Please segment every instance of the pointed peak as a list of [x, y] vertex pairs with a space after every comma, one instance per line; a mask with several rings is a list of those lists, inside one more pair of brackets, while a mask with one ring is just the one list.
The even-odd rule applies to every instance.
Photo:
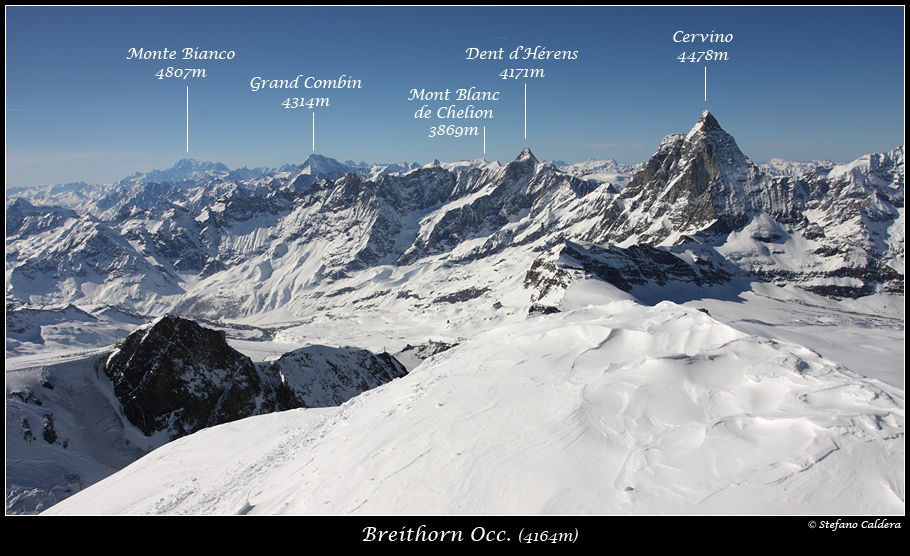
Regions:
[[13, 202], [8, 205], [8, 209], [24, 209], [33, 208], [33, 205], [23, 198], [18, 196]]
[[540, 161], [534, 156], [529, 147], [525, 147], [520, 154], [515, 160], [518, 161], [526, 160], [530, 159], [536, 164]]
[[719, 124], [716, 119], [708, 110], [704, 110], [702, 113], [698, 123], [703, 125], [707, 128], [716, 128], [720, 129]]
[[721, 127], [716, 119], [708, 110], [704, 110], [701, 115], [698, 121], [686, 136], [687, 140], [700, 132], [703, 134], [707, 134], [710, 132], [716, 132], [718, 131], [724, 134], [727, 134]]

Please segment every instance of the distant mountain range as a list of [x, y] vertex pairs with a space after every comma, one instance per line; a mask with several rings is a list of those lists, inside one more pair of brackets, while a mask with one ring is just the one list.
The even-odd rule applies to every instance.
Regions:
[[[173, 309], [187, 316], [211, 318], [245, 318], [280, 307], [303, 315], [295, 305], [351, 287], [343, 282], [372, 267], [421, 265], [440, 256], [453, 265], [525, 245], [541, 252], [564, 249], [565, 241], [617, 246], [617, 257], [632, 245], [670, 255], [690, 265], [696, 260], [731, 275], [746, 274], [758, 280], [793, 284], [824, 295], [858, 297], [878, 291], [903, 292], [903, 148], [863, 157], [849, 164], [792, 166], [776, 164], [774, 172], [753, 164], [707, 111], [689, 133], [667, 135], [652, 158], [631, 176], [611, 162], [615, 180], [586, 179], [585, 171], [605, 169], [594, 161], [564, 170], [539, 160], [527, 149], [508, 164], [473, 161], [451, 164], [354, 167], [315, 154], [295, 169], [242, 172], [254, 177], [241, 177], [221, 165], [183, 160], [170, 170], [139, 175], [106, 187], [79, 186], [10, 192], [7, 207], [7, 301], [39, 306], [106, 305], [154, 315]], [[408, 295], [409, 285], [404, 281], [388, 295]]]
[[[640, 359], [623, 359], [623, 369], [634, 374], [652, 344], [708, 366], [690, 382], [726, 416], [709, 364], [721, 348], [689, 330], [705, 329], [729, 339], [766, 381], [822, 368], [832, 389], [845, 387], [837, 366], [815, 354], [741, 338], [707, 315], [671, 304], [701, 299], [733, 299], [751, 288], [796, 292], [834, 304], [879, 296], [901, 298], [904, 292], [904, 147], [839, 164], [829, 162], [753, 164], [710, 113], [704, 112], [689, 132], [667, 135], [647, 162], [631, 167], [606, 160], [567, 165], [540, 161], [528, 147], [506, 164], [484, 160], [370, 165], [312, 155], [302, 165], [231, 170], [221, 164], [184, 159], [168, 170], [139, 173], [107, 186], [78, 183], [6, 191], [7, 361], [14, 359], [15, 372], [7, 375], [8, 475], [32, 481], [7, 490], [7, 508], [34, 512], [114, 472], [148, 451], [209, 427], [285, 409], [338, 406], [366, 391], [399, 379], [422, 363], [454, 374], [450, 353], [465, 353], [467, 369], [487, 368], [487, 350], [518, 370], [530, 360], [491, 339], [471, 343], [485, 331], [509, 330], [536, 353], [538, 343], [522, 329], [526, 320], [549, 316], [555, 328], [535, 323], [541, 354], [566, 374], [577, 369], [559, 357], [563, 339], [544, 350], [574, 318], [559, 313], [619, 300], [600, 316], [585, 313], [579, 335], [597, 347], [624, 345]], [[823, 449], [798, 456], [813, 466], [826, 456], [836, 433], [826, 429]], [[393, 389], [397, 398], [376, 405], [385, 420], [409, 395]], [[600, 331], [599, 318], [618, 322], [634, 333]], [[737, 407], [763, 416], [764, 404], [750, 402]], [[631, 475], [621, 481], [623, 497], [633, 490]], [[739, 357], [725, 352], [720, 357], [733, 369]], [[831, 400], [798, 390], [822, 407]], [[661, 403], [650, 395], [638, 398], [643, 407]], [[254, 360], [240, 351], [272, 350]], [[675, 340], [674, 318], [687, 339]], [[639, 331], [634, 312], [648, 313]], [[649, 378], [638, 381], [655, 390], [658, 383]], [[426, 391], [418, 376], [413, 391]]]

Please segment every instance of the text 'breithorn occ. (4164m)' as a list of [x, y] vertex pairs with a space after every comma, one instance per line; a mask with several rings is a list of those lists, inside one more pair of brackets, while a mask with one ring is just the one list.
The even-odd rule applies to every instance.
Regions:
[[[406, 542], [461, 542], [465, 540], [464, 532], [459, 530], [427, 530], [423, 524], [416, 528], [404, 527], [399, 530], [380, 530], [375, 527], [365, 527], [363, 531], [364, 535], [363, 542], [401, 541]], [[488, 530], [483, 527], [474, 527], [469, 536], [471, 541], [494, 541], [506, 542], [510, 540], [506, 531]]]

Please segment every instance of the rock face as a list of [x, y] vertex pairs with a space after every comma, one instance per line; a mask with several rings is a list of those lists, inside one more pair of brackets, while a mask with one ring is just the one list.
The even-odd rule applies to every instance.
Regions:
[[324, 346], [309, 346], [285, 354], [270, 365], [266, 372], [272, 382], [271, 386], [276, 395], [276, 404], [280, 410], [302, 407], [325, 407], [339, 405], [361, 393], [407, 374], [406, 369], [393, 357], [387, 353], [375, 354], [367, 350], [352, 348], [335, 348]]
[[881, 291], [903, 293], [903, 226], [904, 170], [902, 146], [884, 154], [868, 155], [846, 165], [810, 166], [784, 176], [755, 166], [739, 149], [733, 138], [722, 129], [715, 118], [706, 111], [688, 134], [667, 135], [652, 158], [623, 191], [615, 203], [623, 208], [601, 239], [614, 243], [662, 246], [679, 245], [697, 235], [699, 245], [711, 244], [718, 253], [751, 277], [764, 281], [791, 283], [823, 295], [857, 297]]
[[714, 225], [717, 232], [728, 232], [745, 224], [761, 191], [760, 170], [740, 151], [733, 138], [723, 130], [711, 114], [706, 111], [688, 134], [674, 134], [666, 137], [655, 154], [640, 172], [635, 175], [621, 197], [634, 208], [630, 213], [634, 218], [623, 224], [624, 230], [613, 239], [623, 241], [637, 233], [639, 243], [655, 244], [665, 240], [671, 233], [692, 234]]
[[646, 245], [633, 245], [625, 249], [614, 246], [602, 247], [594, 245], [565, 241], [546, 254], [538, 258], [526, 274], [524, 286], [533, 292], [532, 302], [546, 297], [552, 290], [564, 288], [580, 278], [598, 278], [628, 292], [636, 286], [654, 285], [662, 287], [675, 283], [686, 283], [701, 287], [725, 284], [735, 276], [710, 259], [690, 256], [688, 261], [669, 249], [661, 249]]
[[659, 286], [665, 286], [673, 282], [686, 282], [701, 287], [723, 284], [731, 279], [732, 275], [720, 268], [708, 259], [696, 259], [692, 262], [687, 262], [672, 252], [645, 245], [633, 245], [624, 250], [612, 245], [607, 249], [591, 245], [583, 245], [567, 242], [564, 252], [581, 263], [582, 267], [592, 275], [603, 279], [626, 291], [630, 291], [634, 285], [642, 285], [653, 283]]
[[172, 440], [207, 427], [259, 413], [264, 409], [259, 399], [263, 391], [261, 380], [252, 361], [229, 346], [220, 332], [204, 328], [191, 321], [172, 316], [166, 316], [128, 336], [106, 362], [104, 369], [113, 382], [115, 394], [120, 401], [126, 418], [148, 436], [164, 430]]
[[78, 219], [79, 215], [75, 211], [58, 207], [34, 206], [26, 200], [18, 198], [6, 207], [6, 237], [10, 239], [25, 239], [34, 234], [60, 227], [69, 219]]
[[162, 432], [172, 440], [211, 426], [259, 414], [304, 407], [323, 407], [340, 404], [364, 391], [406, 374], [404, 367], [388, 354], [377, 355], [365, 350], [313, 346], [288, 353], [273, 363], [256, 365], [251, 360], [228, 345], [222, 333], [201, 326], [190, 320], [168, 315], [129, 335], [107, 359], [103, 370], [113, 383], [115, 395], [121, 403], [124, 416], [148, 437]]

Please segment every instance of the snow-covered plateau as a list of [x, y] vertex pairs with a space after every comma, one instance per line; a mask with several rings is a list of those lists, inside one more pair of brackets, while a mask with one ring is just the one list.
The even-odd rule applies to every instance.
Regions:
[[753, 164], [707, 111], [690, 131], [666, 136], [649, 162], [632, 167], [605, 160], [570, 165], [541, 162], [527, 148], [513, 161], [373, 165], [346, 163], [315, 155], [302, 165], [232, 171], [219, 164], [182, 161], [169, 170], [137, 174], [108, 186], [71, 185], [7, 191], [6, 513], [84, 514], [633, 515], [904, 515], [904, 148], [847, 162]]

